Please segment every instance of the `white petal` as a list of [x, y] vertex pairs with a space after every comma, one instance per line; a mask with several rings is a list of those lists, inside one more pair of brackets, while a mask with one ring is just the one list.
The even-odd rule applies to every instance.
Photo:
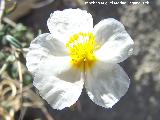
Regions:
[[114, 104], [118, 102], [123, 95], [127, 92], [130, 82], [129, 78], [128, 77], [121, 67], [117, 64], [109, 64], [101, 62], [97, 62], [93, 69], [89, 70], [87, 73], [86, 81], [85, 86], [88, 94], [91, 100], [96, 103], [96, 104], [106, 108], [111, 108]]
[[41, 96], [55, 109], [62, 109], [66, 107], [69, 107], [75, 103], [78, 99], [82, 91], [83, 85], [83, 79], [81, 73], [81, 72], [76, 69], [72, 68], [71, 64], [70, 63], [70, 58], [68, 57], [55, 57], [51, 58], [48, 58], [50, 59], [44, 61], [43, 64], [41, 64], [36, 72], [33, 83], [36, 88], [38, 89]]
[[42, 34], [35, 38], [31, 43], [29, 48], [29, 52], [27, 53], [26, 58], [27, 63], [26, 64], [28, 69], [33, 73], [34, 73], [34, 72], [38, 67], [38, 66], [42, 61], [46, 59], [50, 56], [60, 56], [65, 55], [67, 54], [66, 50], [67, 51], [64, 45], [65, 44], [63, 44], [58, 40], [54, 38], [53, 37], [51, 34], [47, 33], [43, 34]]
[[73, 34], [80, 32], [87, 32], [92, 31], [93, 27], [93, 20], [91, 14], [87, 13], [87, 11], [78, 9], [66, 9], [62, 11], [55, 11], [52, 15], [51, 13], [50, 17], [47, 22], [48, 28], [51, 33], [62, 40], [64, 42], [68, 41], [70, 36]]
[[123, 61], [129, 57], [132, 54], [133, 50], [133, 45], [134, 43], [130, 36], [126, 31], [123, 25], [118, 21], [112, 18], [108, 18], [110, 19], [106, 19], [98, 23], [94, 28], [94, 33], [96, 37], [96, 41], [102, 46], [98, 51], [97, 49], [96, 56], [102, 61], [114, 63], [118, 63]]

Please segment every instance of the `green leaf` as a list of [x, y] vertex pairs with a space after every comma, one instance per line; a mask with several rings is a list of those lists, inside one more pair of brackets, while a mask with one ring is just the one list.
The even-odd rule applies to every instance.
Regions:
[[16, 60], [15, 56], [14, 55], [10, 55], [10, 57], [9, 55], [6, 61], [11, 63]]
[[10, 35], [6, 35], [5, 38], [8, 42], [17, 48], [22, 48], [22, 45], [21, 44], [17, 39]]

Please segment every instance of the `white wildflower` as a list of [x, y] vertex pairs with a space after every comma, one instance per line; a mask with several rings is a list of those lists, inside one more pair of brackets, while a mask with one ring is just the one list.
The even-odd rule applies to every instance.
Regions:
[[126, 31], [123, 25], [118, 21], [112, 18], [102, 20], [98, 24], [93, 27], [93, 20], [91, 15], [84, 10], [76, 9], [68, 9], [61, 11], [55, 11], [50, 17], [47, 22], [50, 33], [41, 34], [31, 42], [30, 49], [26, 57], [27, 61], [27, 66], [29, 70], [34, 75], [34, 79], [33, 84], [38, 89], [41, 96], [55, 109], [62, 109], [66, 107], [69, 107], [75, 103], [78, 99], [81, 93], [84, 86], [90, 99], [98, 105], [103, 106], [101, 107], [109, 108], [119, 101], [122, 96], [126, 93], [130, 82], [128, 77], [121, 67], [117, 63], [121, 62], [128, 58], [132, 54], [134, 42]]

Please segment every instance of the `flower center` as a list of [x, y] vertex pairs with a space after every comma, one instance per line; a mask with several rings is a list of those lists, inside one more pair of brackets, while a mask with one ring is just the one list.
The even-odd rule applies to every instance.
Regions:
[[66, 47], [68, 48], [71, 59], [71, 63], [77, 68], [83, 69], [87, 69], [91, 68], [96, 61], [96, 57], [94, 53], [97, 48], [98, 50], [99, 46], [96, 42], [95, 40], [95, 36], [90, 32], [86, 33], [80, 32], [71, 36], [69, 41], [66, 43]]

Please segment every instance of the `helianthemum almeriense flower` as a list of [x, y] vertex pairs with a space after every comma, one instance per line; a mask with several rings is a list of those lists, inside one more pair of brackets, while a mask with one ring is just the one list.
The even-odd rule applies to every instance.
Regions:
[[47, 22], [48, 28], [51, 33], [45, 33], [40, 35], [34, 39], [31, 43], [29, 51], [26, 57], [27, 61], [27, 66], [30, 72], [33, 74], [34, 78], [33, 85], [38, 89], [41, 96], [55, 109], [62, 109], [66, 107], [69, 107], [75, 103], [78, 99], [81, 93], [84, 86], [88, 95], [92, 101], [101, 106], [107, 108], [109, 108], [119, 101], [122, 96], [126, 93], [130, 83], [129, 78], [123, 70], [117, 63], [122, 62], [132, 54], [134, 42], [126, 31], [123, 25], [118, 21], [112, 18], [105, 19], [101, 21], [93, 27], [93, 20], [91, 15], [84, 10], [76, 9], [68, 9], [61, 11], [56, 11], [51, 15]]

